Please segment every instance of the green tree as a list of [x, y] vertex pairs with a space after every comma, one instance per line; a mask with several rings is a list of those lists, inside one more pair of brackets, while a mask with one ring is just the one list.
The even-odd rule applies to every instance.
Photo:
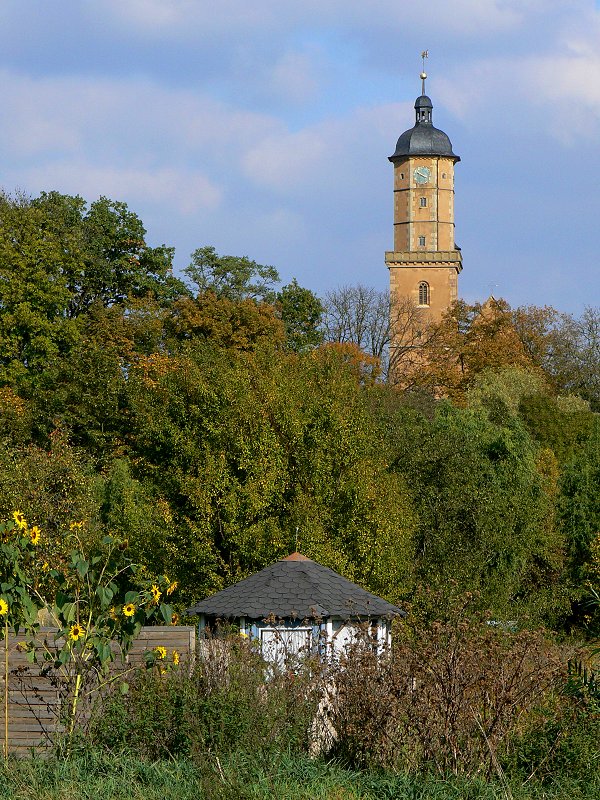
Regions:
[[560, 483], [559, 513], [567, 544], [568, 562], [571, 578], [578, 591], [582, 592], [585, 581], [589, 579], [591, 566], [594, 558], [593, 545], [600, 529], [600, 420], [595, 414], [587, 441], [566, 465]]
[[235, 301], [249, 299], [266, 302], [273, 302], [275, 298], [275, 286], [279, 281], [278, 271], [273, 266], [264, 266], [244, 256], [219, 256], [211, 245], [194, 250], [191, 256], [192, 261], [184, 272], [195, 286], [200, 295], [211, 290], [217, 297]]
[[561, 592], [560, 575], [562, 564], [563, 540], [554, 521], [554, 501], [556, 490], [556, 471], [541, 458], [526, 431], [517, 419], [501, 427], [489, 421], [486, 414], [456, 409], [443, 403], [432, 422], [408, 429], [402, 439], [394, 466], [410, 482], [418, 516], [417, 546], [415, 552], [420, 577], [427, 584], [443, 588], [456, 581], [460, 589], [481, 592], [484, 603], [501, 619], [519, 619], [528, 614], [551, 620], [564, 611], [568, 600]]
[[71, 257], [63, 270], [63, 277], [71, 296], [68, 308], [69, 316], [76, 316], [88, 310], [91, 305], [98, 302], [106, 306], [128, 302], [136, 298], [150, 296], [166, 302], [186, 292], [184, 285], [172, 276], [172, 262], [174, 249], [166, 246], [150, 247], [146, 242], [146, 231], [139, 217], [124, 203], [101, 197], [88, 207], [82, 198], [51, 192], [42, 194], [30, 204], [44, 214], [46, 225], [59, 240]]
[[281, 318], [285, 327], [287, 348], [296, 352], [302, 352], [318, 345], [323, 341], [323, 333], [320, 327], [324, 312], [324, 306], [317, 296], [310, 290], [299, 286], [295, 278], [291, 283], [283, 287], [277, 295], [277, 301], [280, 311]]
[[73, 255], [64, 249], [58, 236], [47, 227], [47, 218], [41, 209], [34, 207], [25, 199], [13, 200], [2, 194], [0, 201], [0, 380], [4, 383], [18, 382], [41, 372], [49, 361], [61, 353], [68, 352], [77, 340], [78, 332], [75, 323], [67, 317], [71, 296], [65, 275], [73, 266]]
[[390, 476], [367, 398], [354, 371], [332, 351], [324, 360], [316, 350], [302, 356], [261, 347], [251, 354], [226, 351], [207, 342], [191, 344], [184, 353], [137, 362], [129, 378], [132, 476], [164, 502], [173, 521], [159, 533], [161, 552], [170, 554], [173, 574], [182, 585], [183, 597], [190, 600], [247, 575], [296, 548], [380, 593], [395, 597], [408, 590], [415, 519], [405, 481], [397, 475]]

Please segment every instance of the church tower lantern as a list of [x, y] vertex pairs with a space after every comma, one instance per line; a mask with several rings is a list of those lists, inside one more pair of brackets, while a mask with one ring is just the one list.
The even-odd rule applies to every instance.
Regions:
[[453, 151], [450, 139], [444, 132], [434, 127], [432, 119], [433, 105], [425, 90], [426, 73], [422, 71], [422, 94], [415, 101], [415, 125], [400, 136], [394, 153], [389, 158], [394, 167], [394, 250], [385, 253], [385, 261], [390, 273], [391, 301], [408, 298], [425, 311], [436, 322], [458, 297], [458, 276], [462, 269], [461, 253], [454, 240], [454, 164], [461, 160]]

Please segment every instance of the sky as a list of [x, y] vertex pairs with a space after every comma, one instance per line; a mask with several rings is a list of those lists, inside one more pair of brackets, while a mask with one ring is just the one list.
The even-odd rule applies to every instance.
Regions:
[[389, 285], [383, 252], [392, 249], [392, 166], [388, 160], [399, 135], [414, 124], [414, 100], [420, 93], [421, 50], [429, 50], [427, 92], [434, 102], [433, 123], [447, 133], [461, 159], [455, 170], [456, 241], [464, 257], [458, 292], [469, 303], [502, 296], [512, 305], [550, 305], [575, 315], [600, 304], [597, 274], [600, 207], [600, 7], [589, 0], [145, 0], [1, 0], [0, 11], [0, 184], [8, 193], [59, 190], [92, 201], [102, 195], [124, 202], [144, 220], [149, 243], [174, 245], [176, 272], [188, 266], [193, 249], [212, 244], [220, 254], [242, 255], [277, 268], [284, 284], [294, 278], [320, 295], [339, 286], [362, 284], [384, 290]]

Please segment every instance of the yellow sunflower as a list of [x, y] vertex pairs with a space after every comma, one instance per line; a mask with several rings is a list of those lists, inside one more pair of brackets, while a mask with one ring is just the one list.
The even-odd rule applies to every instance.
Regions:
[[27, 528], [27, 523], [25, 518], [23, 514], [20, 510], [13, 511], [13, 518], [17, 526], [21, 529]]
[[72, 641], [76, 641], [82, 637], [85, 633], [85, 629], [78, 623], [74, 623], [70, 629], [69, 636]]
[[155, 651], [156, 655], [161, 659], [165, 659], [167, 654], [167, 649], [163, 646], [156, 646]]
[[153, 584], [150, 590], [153, 598], [153, 604], [157, 604], [162, 594], [159, 588], [156, 584]]
[[0, 598], [0, 616], [4, 616], [8, 614], [9, 607], [7, 602], [4, 598]]
[[177, 612], [173, 612], [171, 619], [171, 625], [175, 626], [179, 625], [180, 619], [179, 615]]
[[132, 603], [128, 603], [123, 606], [123, 614], [128, 617], [130, 617], [134, 615], [136, 608], [134, 604]]
[[178, 585], [177, 581], [175, 581], [169, 585], [165, 593], [169, 596], [174, 592]]
[[30, 536], [32, 544], [36, 545], [39, 543], [41, 536], [41, 529], [37, 526], [33, 526], [30, 531]]
[[178, 665], [180, 662], [180, 655], [178, 651], [173, 649], [172, 654], [172, 661], [174, 665]]

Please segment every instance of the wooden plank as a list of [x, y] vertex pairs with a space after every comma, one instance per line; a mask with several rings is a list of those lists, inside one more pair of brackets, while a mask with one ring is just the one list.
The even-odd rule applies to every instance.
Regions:
[[[52, 677], [41, 672], [48, 667], [48, 662], [30, 664], [27, 660], [27, 654], [17, 646], [26, 640], [21, 632], [17, 637], [9, 637], [8, 647], [9, 655], [9, 750], [17, 754], [26, 754], [32, 750], [47, 747], [54, 734], [63, 730], [57, 717], [61, 701], [58, 687], [52, 685]], [[195, 628], [190, 626], [145, 627], [133, 643], [125, 663], [119, 658], [118, 647], [113, 648], [116, 658], [110, 669], [115, 675], [143, 663], [145, 653], [159, 646], [165, 647], [170, 655], [176, 649], [184, 661], [193, 659], [195, 655]], [[56, 629], [44, 628], [39, 631], [37, 639], [39, 643], [51, 649], [62, 646], [64, 639], [55, 639]], [[4, 660], [4, 642], [0, 642], [0, 666]], [[4, 693], [4, 676], [0, 676], [0, 693]], [[0, 724], [0, 742], [4, 741], [4, 727]]]

